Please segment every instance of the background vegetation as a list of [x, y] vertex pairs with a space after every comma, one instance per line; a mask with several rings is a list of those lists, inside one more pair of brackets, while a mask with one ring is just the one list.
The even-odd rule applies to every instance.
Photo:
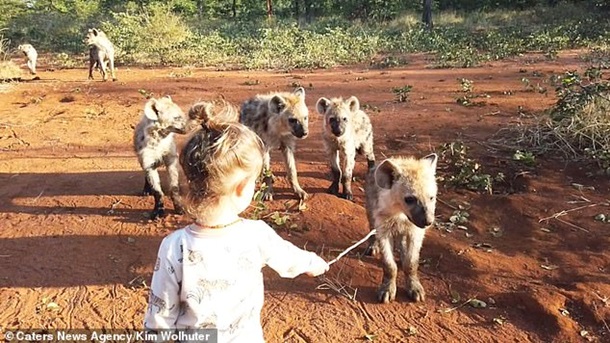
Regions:
[[434, 57], [432, 67], [470, 67], [483, 61], [499, 59], [526, 51], [542, 51], [551, 58], [561, 49], [598, 46], [608, 40], [610, 0], [581, 1], [527, 0], [441, 0], [431, 1], [434, 24], [432, 30], [420, 23], [424, 0], [345, 0], [341, 1], [283, 0], [235, 0], [229, 1], [207, 0], [5, 0], [0, 3], [0, 27], [13, 46], [28, 41], [41, 51], [55, 54], [69, 66], [73, 65], [65, 55], [84, 55], [86, 48], [83, 43], [84, 33], [88, 27], [102, 27], [118, 47], [118, 63], [158, 65], [173, 65], [220, 66], [246, 68], [316, 68], [356, 62], [372, 62], [376, 56], [383, 56], [381, 67], [399, 65], [406, 60], [392, 56], [415, 52], [429, 53]]
[[[496, 60], [526, 52], [539, 52], [553, 60], [561, 49], [586, 48], [589, 52], [582, 57], [599, 71], [594, 75], [566, 74], [557, 88], [558, 103], [548, 114], [545, 123], [549, 137], [555, 142], [569, 142], [572, 156], [579, 152], [593, 158], [610, 174], [610, 123], [608, 105], [610, 85], [601, 77], [603, 69], [610, 67], [610, 0], [340, 0], [268, 0], [264, 1], [244, 0], [3, 0], [0, 4], [0, 58], [5, 61], [9, 51], [22, 43], [31, 43], [57, 67], [85, 66], [87, 48], [82, 40], [88, 27], [99, 27], [106, 32], [117, 48], [117, 64], [214, 66], [220, 68], [322, 68], [342, 64], [365, 63], [378, 68], [388, 68], [408, 63], [407, 53], [427, 53], [430, 57], [430, 67], [471, 67], [485, 61]], [[422, 23], [424, 4], [429, 4], [434, 25]], [[16, 66], [4, 61], [4, 74], [20, 73]], [[393, 90], [402, 101], [407, 101], [410, 88]], [[469, 106], [475, 104], [466, 93], [462, 104]]]

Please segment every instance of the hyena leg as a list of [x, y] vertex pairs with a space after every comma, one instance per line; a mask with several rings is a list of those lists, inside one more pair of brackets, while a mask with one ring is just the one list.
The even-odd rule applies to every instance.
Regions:
[[117, 81], [116, 75], [115, 72], [114, 60], [114, 56], [109, 56], [109, 61], [111, 76], [113, 81]]
[[155, 204], [152, 213], [151, 211], [150, 219], [155, 219], [159, 217], [163, 217], [165, 215], [164, 206], [162, 199], [164, 195], [162, 190], [161, 185], [159, 174], [156, 168], [151, 167], [145, 170], [148, 181], [152, 189], [152, 193], [154, 197]]
[[94, 56], [90, 56], [89, 71], [88, 79], [91, 80], [93, 80], [93, 70], [96, 64], [96, 62], [93, 57]]
[[402, 267], [406, 277], [407, 287], [407, 294], [409, 298], [416, 302], [425, 300], [425, 291], [419, 280], [418, 275], [419, 256], [423, 241], [425, 231], [421, 229], [415, 229], [422, 232], [412, 232], [401, 237], [400, 246], [400, 256]]
[[172, 200], [174, 207], [175, 212], [179, 214], [184, 214], [184, 208], [182, 203], [182, 199], [180, 195], [179, 184], [179, 178], [178, 159], [176, 155], [169, 155], [164, 158], [164, 162], [166, 166], [168, 172], [170, 188], [170, 196]]
[[35, 68], [35, 61], [31, 60], [28, 60], [27, 64], [29, 71], [30, 69], [31, 74], [35, 75], [36, 73]]
[[100, 52], [99, 55], [99, 65], [102, 76], [103, 81], [107, 81], [107, 66], [105, 60], [106, 55]]
[[351, 149], [344, 152], [345, 167], [345, 171], [342, 178], [343, 192], [343, 197], [348, 200], [353, 200], [353, 195], [352, 191], [351, 186], [353, 175], [353, 171], [355, 164], [355, 149]]
[[147, 196], [152, 194], [152, 187], [147, 176], [144, 177], [145, 181], [142, 193], [143, 196]]
[[264, 189], [262, 190], [263, 194], [262, 199], [265, 201], [269, 201], [273, 200], [273, 175], [270, 168], [270, 154], [269, 150], [265, 147], [263, 158], [263, 179]]
[[365, 153], [364, 153], [367, 160], [367, 166], [368, 170], [370, 170], [374, 169], [375, 165], [375, 157], [372, 146], [367, 150], [365, 150]]
[[377, 294], [379, 302], [388, 303], [395, 300], [396, 292], [397, 265], [394, 259], [393, 252], [393, 237], [386, 235], [382, 237], [377, 237], [377, 243], [381, 252], [381, 257], [383, 269], [383, 278]]
[[341, 177], [341, 170], [339, 162], [339, 154], [338, 150], [329, 148], [330, 163], [332, 178], [332, 182], [329, 188], [328, 187], [328, 192], [335, 195], [339, 196], [339, 184]]
[[306, 199], [308, 195], [301, 187], [298, 182], [297, 175], [296, 164], [294, 156], [294, 147], [282, 145], [281, 147], [283, 154], [287, 170], [287, 174], [288, 180], [295, 194], [302, 200]]

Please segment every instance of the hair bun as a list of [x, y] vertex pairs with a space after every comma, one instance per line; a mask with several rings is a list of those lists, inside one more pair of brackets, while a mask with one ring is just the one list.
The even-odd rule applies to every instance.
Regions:
[[188, 111], [188, 116], [190, 120], [199, 122], [204, 129], [209, 129], [223, 123], [228, 123], [237, 122], [239, 119], [239, 114], [236, 108], [222, 99], [215, 102], [203, 101], [195, 103]]
[[189, 109], [188, 114], [189, 119], [197, 121], [203, 126], [201, 127], [207, 128], [211, 119], [213, 115], [214, 104], [210, 102], [205, 101], [201, 101], [196, 103]]

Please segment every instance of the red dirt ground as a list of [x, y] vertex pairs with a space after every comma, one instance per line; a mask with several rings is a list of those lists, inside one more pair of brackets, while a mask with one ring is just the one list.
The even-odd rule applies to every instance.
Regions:
[[[294, 211], [295, 202], [283, 178], [284, 169], [278, 154], [272, 156], [277, 195], [269, 209], [287, 211], [296, 229], [279, 228], [281, 235], [298, 245], [324, 254], [329, 259], [368, 233], [362, 190], [366, 161], [358, 156], [354, 203], [324, 193], [331, 181], [321, 139], [321, 118], [314, 110], [318, 97], [356, 95], [369, 109], [375, 131], [376, 156], [411, 155], [423, 156], [444, 143], [463, 141], [489, 172], [504, 171], [508, 180], [491, 195], [440, 187], [437, 222], [447, 222], [457, 205], [469, 202], [467, 230], [431, 229], [422, 249], [421, 279], [428, 295], [424, 303], [411, 303], [404, 295], [403, 278], [399, 276], [399, 294], [394, 304], [376, 304], [375, 292], [382, 273], [376, 258], [360, 256], [363, 246], [331, 267], [328, 277], [357, 290], [355, 302], [331, 290], [317, 289], [324, 281], [304, 276], [283, 280], [270, 270], [265, 271], [266, 301], [261, 318], [268, 342], [582, 342], [610, 342], [610, 255], [610, 225], [592, 219], [601, 212], [610, 215], [608, 178], [589, 176], [591, 166], [559, 160], [557, 153], [538, 156], [532, 169], [511, 161], [513, 151], [492, 150], [487, 140], [500, 129], [525, 123], [527, 116], [554, 104], [553, 87], [546, 82], [551, 74], [584, 67], [576, 53], [563, 53], [556, 62], [530, 56], [468, 69], [428, 69], [424, 58], [416, 55], [405, 68], [380, 70], [356, 67], [314, 71], [269, 72], [192, 70], [192, 76], [178, 77], [182, 69], [119, 69], [117, 82], [86, 81], [87, 70], [40, 71], [40, 80], [3, 86], [0, 101], [0, 330], [24, 328], [140, 328], [147, 301], [147, 291], [158, 246], [164, 236], [190, 222], [186, 216], [171, 215], [155, 223], [145, 219], [153, 204], [152, 197], [139, 197], [144, 178], [131, 149], [132, 131], [145, 101], [142, 89], [157, 96], [168, 94], [186, 110], [194, 101], [224, 97], [235, 105], [256, 93], [292, 89], [297, 83], [306, 87], [311, 120], [309, 137], [298, 144], [297, 157], [300, 183], [312, 196], [303, 212]], [[458, 77], [474, 80], [474, 93], [491, 95], [481, 107], [465, 107], [456, 103], [460, 87]], [[391, 88], [413, 84], [409, 102], [397, 103]], [[548, 88], [547, 94], [525, 91], [522, 77]], [[467, 299], [486, 301], [487, 308], [473, 308]], [[577, 208], [555, 219], [555, 214]]]

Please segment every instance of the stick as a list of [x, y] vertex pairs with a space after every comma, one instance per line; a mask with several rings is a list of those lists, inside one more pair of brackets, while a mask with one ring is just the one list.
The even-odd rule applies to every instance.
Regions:
[[374, 229], [368, 233], [365, 237], [351, 246], [349, 247], [341, 253], [334, 259], [329, 262], [328, 263], [329, 266], [334, 263], [336, 262], [350, 251], [352, 250], [365, 241], [371, 236], [375, 234], [376, 234], [376, 229]]
[[568, 213], [574, 211], [580, 210], [585, 208], [592, 207], [599, 205], [599, 204], [595, 203], [597, 204], [592, 204], [586, 205], [571, 209], [567, 210], [563, 210], [548, 217], [540, 219], [539, 222], [539, 223], [546, 220], [552, 219], [556, 219], [560, 216], [566, 215]]

